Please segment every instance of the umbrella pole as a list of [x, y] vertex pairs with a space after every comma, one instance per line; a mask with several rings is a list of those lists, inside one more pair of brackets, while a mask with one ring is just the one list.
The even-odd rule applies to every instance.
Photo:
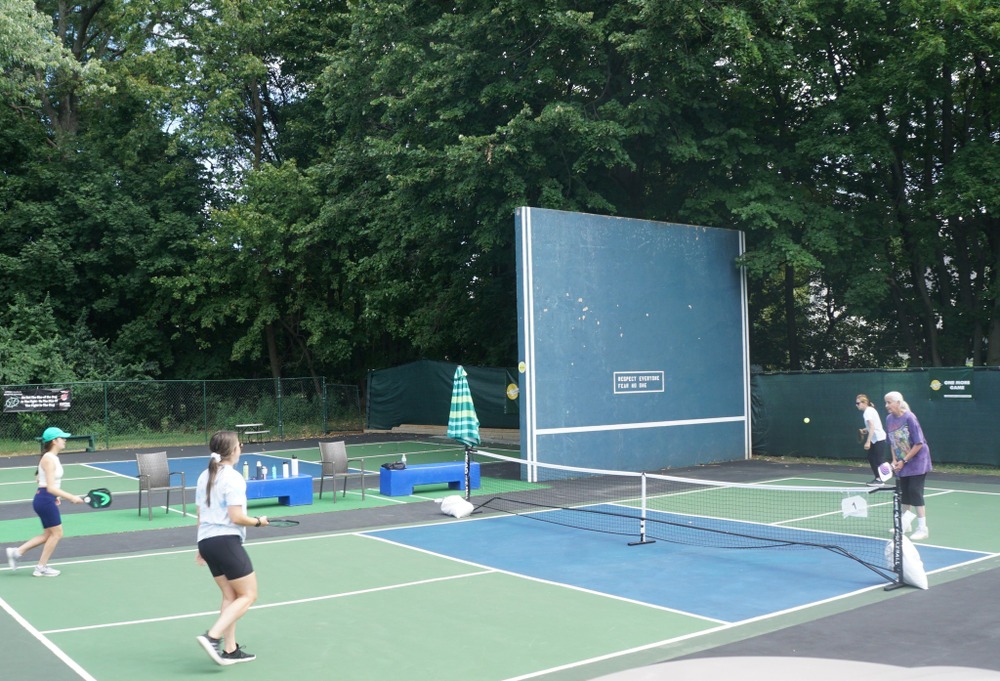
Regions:
[[471, 465], [471, 459], [472, 447], [466, 444], [465, 449], [465, 467], [464, 471], [465, 479], [465, 499], [468, 501], [471, 497], [470, 471]]

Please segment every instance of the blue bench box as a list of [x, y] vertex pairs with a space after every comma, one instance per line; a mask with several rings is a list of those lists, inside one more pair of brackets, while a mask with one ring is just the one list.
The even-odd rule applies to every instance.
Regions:
[[271, 478], [263, 480], [247, 480], [247, 500], [277, 497], [281, 505], [291, 506], [298, 505], [307, 505], [313, 503], [313, 477], [304, 473], [296, 476]]
[[[387, 496], [404, 496], [411, 495], [415, 485], [448, 483], [450, 489], [465, 490], [465, 462], [444, 462], [438, 463], [408, 465], [405, 469], [394, 469], [380, 468], [380, 494]], [[472, 462], [470, 466], [470, 487], [477, 490], [480, 486], [480, 466], [478, 462]]]

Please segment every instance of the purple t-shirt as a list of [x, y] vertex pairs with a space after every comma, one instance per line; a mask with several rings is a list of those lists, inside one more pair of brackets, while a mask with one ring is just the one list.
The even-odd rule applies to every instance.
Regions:
[[887, 434], [890, 448], [894, 459], [898, 460], [904, 458], [914, 444], [921, 443], [923, 445], [915, 456], [907, 462], [897, 475], [902, 477], [925, 474], [931, 471], [932, 467], [929, 446], [924, 437], [920, 424], [912, 412], [908, 411], [897, 417], [890, 413], [886, 417], [885, 427]]

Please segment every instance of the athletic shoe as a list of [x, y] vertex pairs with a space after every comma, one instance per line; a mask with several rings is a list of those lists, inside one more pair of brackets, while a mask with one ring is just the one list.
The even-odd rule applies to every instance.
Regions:
[[245, 652], [242, 647], [238, 643], [235, 650], [231, 652], [222, 652], [220, 655], [223, 659], [228, 661], [232, 664], [251, 661], [255, 660], [255, 655]]
[[197, 641], [201, 646], [216, 663], [220, 665], [226, 665], [233, 664], [233, 661], [224, 660], [220, 654], [219, 649], [220, 639], [210, 637], [207, 632], [196, 637]]
[[919, 528], [910, 535], [910, 539], [916, 541], [925, 540], [929, 538], [929, 531], [925, 526], [924, 528]]
[[19, 561], [21, 557], [17, 552], [16, 548], [7, 548], [6, 551], [7, 560], [10, 568], [12, 571], [18, 568]]
[[60, 571], [52, 568], [46, 565], [47, 566], [36, 566], [32, 576], [39, 577], [54, 577], [59, 575]]
[[865, 484], [870, 487], [880, 487], [884, 484], [880, 479], [877, 478]]

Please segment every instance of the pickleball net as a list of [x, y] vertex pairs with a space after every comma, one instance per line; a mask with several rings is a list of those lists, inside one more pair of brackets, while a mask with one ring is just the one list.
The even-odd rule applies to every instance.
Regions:
[[603, 470], [532, 462], [480, 450], [467, 453], [466, 464], [479, 463], [482, 490], [471, 499], [479, 512], [495, 511], [574, 528], [625, 536], [632, 545], [660, 541], [725, 549], [822, 549], [854, 560], [896, 584], [901, 578], [901, 566], [893, 546], [894, 530], [899, 525], [898, 500], [892, 488], [844, 487], [723, 482], [650, 473]]

